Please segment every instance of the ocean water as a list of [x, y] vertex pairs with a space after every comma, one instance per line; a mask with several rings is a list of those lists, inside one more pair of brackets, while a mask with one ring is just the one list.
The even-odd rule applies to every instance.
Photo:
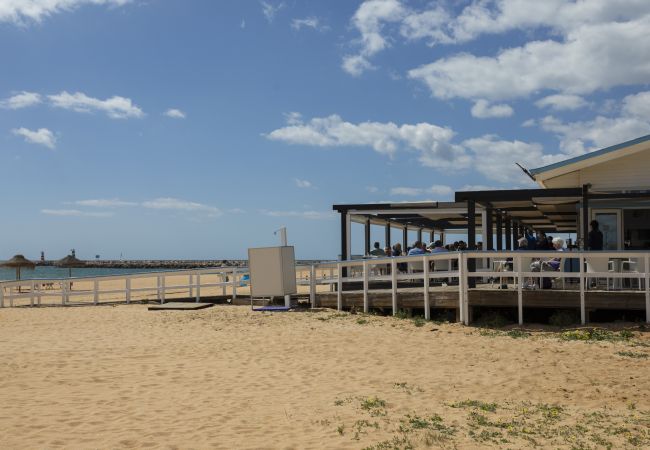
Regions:
[[[166, 269], [150, 269], [142, 268], [136, 269], [114, 268], [72, 268], [72, 277], [90, 277], [116, 275], [150, 272], [159, 272], [166, 271]], [[21, 269], [21, 279], [60, 279], [69, 277], [69, 269], [50, 266], [38, 266], [33, 270], [25, 269]], [[15, 269], [2, 267], [0, 270], [0, 281], [13, 281], [16, 277]]]

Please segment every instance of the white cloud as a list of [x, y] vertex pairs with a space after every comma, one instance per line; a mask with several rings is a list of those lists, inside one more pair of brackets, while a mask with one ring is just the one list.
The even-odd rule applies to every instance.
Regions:
[[56, 95], [49, 95], [48, 98], [53, 106], [78, 112], [84, 112], [99, 111], [104, 112], [111, 118], [117, 119], [134, 118], [140, 118], [144, 116], [143, 111], [133, 103], [131, 99], [118, 96], [114, 96], [105, 100], [90, 97], [83, 93], [77, 92], [73, 94], [64, 91]]
[[470, 150], [473, 154], [473, 167], [488, 179], [509, 184], [518, 183], [531, 185], [532, 181], [514, 164], [517, 162], [528, 168], [552, 163], [566, 158], [568, 155], [544, 155], [542, 145], [535, 143], [529, 143], [517, 140], [512, 141], [500, 140], [497, 136], [491, 135], [484, 136], [463, 141], [462, 145]]
[[348, 73], [353, 76], [360, 76], [364, 71], [369, 70], [376, 69], [364, 56], [360, 55], [348, 55], [343, 58], [342, 68]]
[[419, 159], [422, 164], [429, 167], [446, 168], [460, 168], [467, 167], [470, 161], [463, 147], [450, 143], [455, 134], [451, 129], [427, 123], [397, 125], [391, 122], [386, 123], [376, 122], [366, 122], [355, 124], [343, 121], [337, 114], [322, 118], [313, 118], [309, 122], [292, 125], [277, 129], [266, 135], [268, 139], [281, 141], [293, 144], [324, 147], [370, 147], [379, 153], [391, 156], [401, 150], [409, 150], [419, 153]]
[[420, 188], [402, 187], [396, 187], [390, 189], [390, 194], [392, 195], [411, 196], [418, 196], [423, 194], [424, 190]]
[[389, 43], [382, 33], [383, 22], [396, 22], [401, 20], [405, 10], [398, 0], [369, 0], [362, 3], [355, 13], [352, 19], [353, 25], [357, 28], [361, 35], [360, 39], [358, 44], [361, 48], [359, 53], [355, 55], [346, 55], [342, 66], [344, 70], [354, 76], [359, 76], [366, 70], [373, 67], [367, 59], [373, 55], [389, 46]]
[[484, 185], [474, 185], [466, 184], [461, 187], [458, 191], [484, 191], [493, 190], [512, 189], [515, 187], [511, 185], [507, 188], [499, 187]]
[[260, 3], [262, 7], [262, 12], [266, 19], [269, 23], [273, 22], [278, 12], [285, 7], [284, 1], [277, 4], [274, 4], [268, 1], [261, 1]]
[[222, 215], [221, 209], [215, 207], [199, 203], [173, 198], [165, 197], [167, 198], [159, 198], [152, 200], [146, 201], [141, 204], [144, 208], [160, 210], [170, 210], [194, 212], [198, 212], [205, 213], [209, 216], [214, 217]]
[[165, 111], [164, 115], [170, 118], [179, 119], [185, 119], [186, 117], [186, 113], [178, 109], [172, 108]]
[[318, 211], [284, 211], [264, 210], [260, 210], [260, 213], [268, 216], [275, 217], [292, 217], [311, 220], [315, 220], [332, 219], [336, 217], [336, 214], [332, 211], [324, 211], [326, 212]]
[[375, 186], [366, 186], [365, 188], [367, 192], [371, 193], [375, 193], [379, 192], [379, 188]]
[[650, 91], [644, 91], [626, 97], [621, 101], [619, 107], [614, 109], [620, 109], [620, 113], [613, 117], [599, 115], [590, 120], [565, 123], [561, 120], [553, 116], [547, 116], [536, 122], [541, 129], [556, 134], [560, 140], [560, 148], [568, 156], [578, 156], [590, 151], [609, 146], [645, 135], [650, 134]]
[[59, 216], [80, 217], [94, 217], [98, 218], [105, 217], [109, 217], [113, 216], [113, 212], [87, 212], [74, 209], [42, 209], [40, 213], [47, 215]]
[[[388, 47], [391, 39], [400, 36], [410, 41], [425, 40], [428, 45], [464, 43], [477, 38], [484, 34], [497, 34], [515, 30], [529, 31], [539, 29], [560, 37], [566, 42], [572, 41], [571, 34], [580, 29], [588, 30], [586, 34], [597, 34], [599, 25], [621, 23], [624, 27], [633, 28], [638, 25], [631, 25], [650, 12], [650, 2], [643, 0], [597, 0], [581, 1], [557, 0], [473, 0], [457, 14], [454, 10], [457, 2], [428, 2], [424, 8], [418, 9], [398, 0], [367, 0], [361, 4], [351, 20], [361, 36], [359, 54], [367, 66], [371, 67], [370, 57]], [[549, 60], [541, 50], [538, 54], [530, 53], [530, 60], [540, 57], [540, 65]], [[630, 53], [643, 54], [643, 49], [632, 49]], [[620, 56], [630, 61], [643, 61], [643, 59], [629, 59], [624, 55]], [[591, 57], [597, 60], [600, 53], [596, 51]], [[364, 71], [362, 66], [349, 65], [360, 69], [357, 73]], [[476, 95], [472, 98], [489, 98], [485, 95]], [[569, 73], [575, 68], [571, 67], [562, 72]], [[611, 42], [609, 47], [616, 47], [617, 43]], [[532, 77], [533, 71], [527, 71]]]
[[319, 31], [324, 31], [328, 29], [328, 27], [320, 23], [320, 19], [316, 17], [309, 17], [302, 19], [293, 19], [291, 23], [292, 28], [298, 31], [304, 28], [310, 28]]
[[480, 118], [499, 118], [510, 117], [514, 113], [513, 108], [506, 104], [499, 104], [491, 105], [488, 101], [483, 99], [478, 99], [475, 103], [471, 109], [471, 113], [473, 117]]
[[287, 124], [292, 125], [297, 125], [302, 124], [302, 114], [298, 112], [290, 112], [284, 114], [285, 120]]
[[0, 101], [0, 108], [7, 109], [19, 109], [24, 108], [38, 104], [42, 102], [41, 94], [36, 93], [24, 91], [19, 93], [12, 96], [4, 100]]
[[397, 187], [391, 189], [390, 192], [391, 195], [408, 196], [421, 196], [431, 194], [437, 197], [444, 198], [450, 197], [454, 190], [450, 186], [442, 185], [434, 185], [428, 188]]
[[241, 24], [240, 22], [240, 27], [241, 29], [245, 29], [246, 27], [246, 23], [245, 19], [242, 19]]
[[23, 127], [17, 129], [13, 129], [12, 132], [15, 135], [24, 137], [25, 141], [29, 143], [43, 145], [51, 149], [54, 149], [56, 144], [56, 138], [54, 134], [49, 130], [45, 128], [41, 128], [37, 130], [33, 131]]
[[549, 40], [529, 42], [523, 46], [503, 50], [494, 57], [473, 55], [464, 53], [441, 59], [409, 71], [409, 77], [422, 82], [428, 86], [433, 96], [440, 98], [459, 98], [498, 100], [527, 97], [537, 92], [547, 90], [574, 95], [585, 94], [618, 86], [645, 84], [650, 77], [650, 65], [642, 63], [650, 52], [650, 14], [625, 22], [618, 21], [585, 25], [569, 30], [561, 41]]
[[628, 116], [632, 116], [646, 119], [646, 120], [650, 121], [650, 91], [646, 91], [624, 97], [623, 102], [623, 113]]
[[0, 3], [0, 22], [13, 22], [17, 24], [22, 24], [27, 20], [39, 22], [51, 15], [65, 11], [69, 11], [87, 4], [121, 6], [130, 2], [132, 0], [2, 0]]
[[78, 200], [73, 203], [78, 206], [91, 207], [111, 208], [120, 207], [127, 207], [138, 206], [137, 202], [124, 201], [116, 198], [112, 199], [98, 199]]
[[550, 107], [552, 109], [557, 111], [562, 110], [573, 110], [581, 108], [588, 105], [588, 103], [582, 96], [566, 94], [558, 94], [545, 97], [535, 102], [535, 105], [540, 108]]
[[307, 180], [304, 180], [296, 178], [295, 180], [294, 178], [295, 183], [298, 188], [312, 188], [313, 186], [311, 182]]
[[227, 212], [231, 214], [243, 214], [247, 212], [243, 209], [239, 208], [232, 208], [227, 210]]

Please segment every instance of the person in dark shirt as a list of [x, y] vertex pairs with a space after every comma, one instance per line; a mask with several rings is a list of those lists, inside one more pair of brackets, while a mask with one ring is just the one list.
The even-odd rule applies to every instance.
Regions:
[[588, 235], [588, 250], [603, 250], [603, 235], [599, 228], [599, 224], [597, 220], [592, 220], [590, 224], [591, 230]]
[[381, 257], [386, 255], [385, 251], [381, 248], [379, 242], [375, 242], [374, 245], [374, 249], [370, 251], [370, 255], [375, 256]]

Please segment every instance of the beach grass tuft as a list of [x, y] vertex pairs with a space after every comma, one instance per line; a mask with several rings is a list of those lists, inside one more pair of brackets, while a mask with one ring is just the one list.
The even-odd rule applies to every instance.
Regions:
[[650, 355], [646, 353], [639, 352], [623, 351], [617, 351], [616, 354], [623, 357], [638, 359], [647, 359]]

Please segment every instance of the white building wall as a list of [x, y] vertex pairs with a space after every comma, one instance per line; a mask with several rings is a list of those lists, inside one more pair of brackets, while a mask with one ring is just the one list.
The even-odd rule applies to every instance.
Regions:
[[579, 187], [585, 184], [592, 184], [591, 190], [639, 190], [650, 189], [650, 150], [646, 150], [637, 153], [563, 175], [546, 180], [544, 183], [547, 188]]

